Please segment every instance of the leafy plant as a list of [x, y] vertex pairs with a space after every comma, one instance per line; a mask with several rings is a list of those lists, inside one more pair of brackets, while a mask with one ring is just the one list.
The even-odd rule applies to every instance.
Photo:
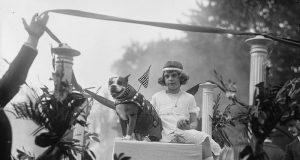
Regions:
[[216, 101], [215, 99], [213, 109], [213, 113], [212, 117], [210, 117], [212, 120], [212, 124], [213, 138], [222, 146], [226, 145], [227, 146], [232, 146], [232, 144], [229, 139], [227, 135], [222, 129], [228, 125], [235, 125], [232, 119], [231, 115], [230, 108], [232, 105], [233, 104], [228, 105], [222, 113], [221, 112], [219, 109], [220, 105], [221, 94], [220, 92], [217, 96]]
[[17, 150], [17, 159], [16, 157], [12, 157], [13, 160], [35, 160], [35, 156], [29, 152], [26, 152], [24, 148], [23, 147], [23, 151], [18, 149]]
[[86, 146], [81, 146], [77, 143], [80, 141], [72, 138], [75, 124], [79, 124], [83, 126], [87, 126], [86, 122], [82, 120], [78, 120], [79, 115], [85, 115], [84, 110], [86, 106], [82, 107], [83, 103], [86, 101], [86, 97], [81, 94], [74, 91], [68, 94], [63, 101], [58, 101], [54, 95], [49, 92], [47, 87], [42, 88], [43, 93], [41, 96], [37, 96], [37, 93], [33, 90], [32, 90], [35, 96], [33, 100], [28, 97], [30, 103], [23, 103], [13, 104], [13, 105], [17, 118], [29, 119], [36, 123], [39, 127], [32, 134], [36, 136], [35, 141], [36, 144], [41, 147], [48, 147], [44, 153], [40, 155], [37, 159], [58, 159], [62, 157], [68, 157], [75, 160], [75, 156], [79, 153], [84, 154], [87, 148]]
[[300, 85], [300, 78], [298, 77], [287, 81], [283, 86], [265, 86], [264, 81], [256, 85], [257, 89], [255, 93], [254, 105], [253, 106], [256, 111], [249, 115], [250, 116], [249, 127], [251, 131], [252, 135], [250, 141], [251, 148], [251, 152], [248, 152], [250, 155], [248, 159], [264, 159], [266, 155], [262, 149], [264, 140], [269, 136], [271, 132], [279, 123], [284, 122], [287, 118], [291, 118], [300, 119], [299, 115]]
[[[227, 106], [225, 110], [222, 114], [218, 111], [220, 98], [220, 93], [217, 97], [214, 107], [214, 111], [212, 119], [213, 123], [213, 130], [217, 131], [219, 136], [225, 144], [225, 145], [230, 147], [231, 143], [226, 133], [223, 129], [228, 125], [233, 125], [237, 123], [245, 125], [249, 136], [247, 136], [249, 144], [244, 149], [241, 153], [241, 157], [248, 156], [247, 160], [263, 160], [267, 158], [267, 156], [263, 149], [263, 143], [265, 139], [269, 136], [271, 132], [279, 123], [284, 122], [288, 118], [295, 118], [300, 119], [300, 108], [299, 104], [300, 96], [300, 78], [294, 78], [288, 81], [282, 85], [267, 85], [263, 82], [256, 85], [256, 89], [254, 95], [254, 101], [252, 106], [248, 106], [238, 100], [235, 94], [232, 93], [232, 87], [229, 85], [232, 82], [230, 80], [228, 84], [224, 82], [223, 78], [215, 70], [215, 74], [219, 83], [211, 82], [215, 84], [224, 92], [226, 96], [232, 103]], [[241, 112], [236, 116], [228, 118], [228, 115], [230, 115], [230, 106], [237, 105], [243, 107], [246, 111]]]
[[129, 160], [132, 158], [128, 156], [124, 156], [125, 154], [124, 153], [120, 153], [119, 155], [115, 153], [114, 156], [114, 160]]

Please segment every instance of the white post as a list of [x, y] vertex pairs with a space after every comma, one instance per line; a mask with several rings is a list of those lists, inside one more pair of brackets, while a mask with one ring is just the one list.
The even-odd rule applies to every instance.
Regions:
[[212, 122], [211, 117], [213, 113], [213, 90], [216, 86], [216, 85], [209, 82], [205, 82], [205, 83], [199, 85], [203, 88], [202, 93], [202, 131], [210, 135], [212, 135]]
[[[56, 54], [55, 63], [55, 73], [53, 73], [54, 85], [54, 94], [58, 101], [63, 101], [66, 97], [72, 90], [72, 80], [73, 68], [72, 70], [73, 62], [73, 57], [75, 56], [79, 56], [80, 52], [71, 48], [66, 44], [60, 44], [60, 46], [55, 48], [52, 48], [52, 53]], [[79, 145], [83, 145], [84, 127], [81, 126], [77, 124], [73, 133], [73, 138], [79, 140]], [[79, 160], [81, 159], [81, 154], [77, 154], [76, 159]], [[86, 105], [87, 103], [86, 101], [82, 106], [82, 107]], [[81, 118], [83, 117], [78, 117]]]
[[251, 60], [250, 69], [250, 76], [249, 95], [249, 105], [252, 105], [253, 103], [254, 93], [255, 89], [255, 85], [261, 82], [264, 82], [265, 80], [265, 70], [264, 63], [266, 60], [266, 59], [268, 52], [268, 48], [273, 42], [272, 40], [259, 35], [252, 38], [250, 38], [245, 41], [250, 47]]

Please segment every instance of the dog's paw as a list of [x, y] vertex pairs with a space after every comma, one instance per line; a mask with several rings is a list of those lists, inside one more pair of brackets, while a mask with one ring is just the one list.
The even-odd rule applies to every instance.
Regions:
[[150, 138], [147, 136], [146, 135], [143, 139], [144, 142], [151, 142]]
[[123, 140], [133, 140], [133, 136], [127, 135], [126, 136], [121, 139]]

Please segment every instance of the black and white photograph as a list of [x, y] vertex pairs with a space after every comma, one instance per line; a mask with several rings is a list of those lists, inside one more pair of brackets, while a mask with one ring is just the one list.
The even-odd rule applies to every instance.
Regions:
[[0, 160], [7, 160], [300, 160], [300, 0], [117, 0], [0, 0]]

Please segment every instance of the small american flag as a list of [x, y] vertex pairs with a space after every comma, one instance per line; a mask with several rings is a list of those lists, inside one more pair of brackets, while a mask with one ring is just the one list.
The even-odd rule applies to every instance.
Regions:
[[149, 72], [151, 67], [151, 65], [150, 65], [146, 72], [137, 80], [146, 88], [148, 87], [149, 76]]

